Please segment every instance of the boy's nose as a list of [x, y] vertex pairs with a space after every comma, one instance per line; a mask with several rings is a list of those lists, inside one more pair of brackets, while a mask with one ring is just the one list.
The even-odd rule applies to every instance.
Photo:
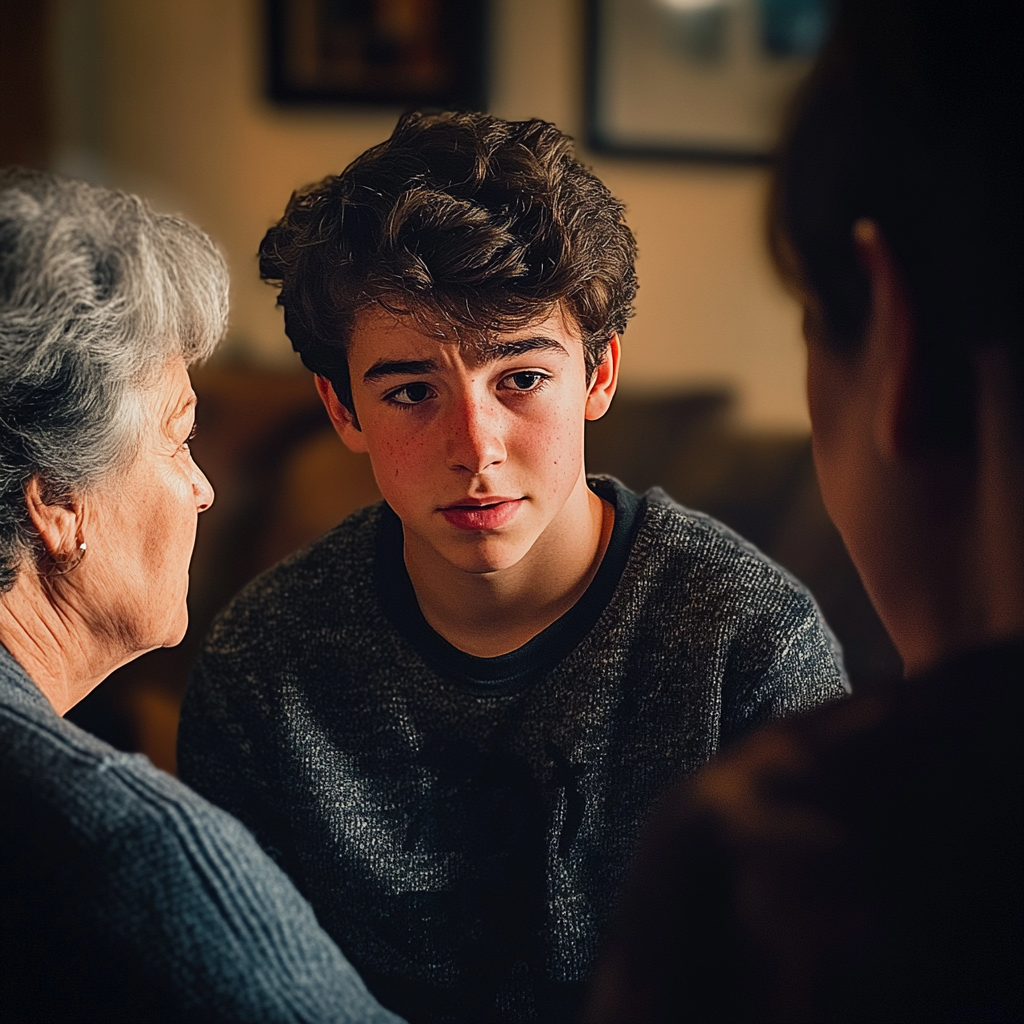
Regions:
[[506, 451], [502, 436], [500, 411], [492, 408], [486, 404], [469, 399], [455, 403], [447, 426], [449, 467], [476, 475], [505, 461]]

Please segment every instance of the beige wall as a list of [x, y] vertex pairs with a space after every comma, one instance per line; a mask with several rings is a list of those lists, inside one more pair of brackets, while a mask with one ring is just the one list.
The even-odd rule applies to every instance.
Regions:
[[[262, 99], [260, 0], [58, 0], [57, 83], [58, 167], [140, 191], [162, 207], [180, 210], [212, 233], [227, 254], [233, 277], [232, 345], [238, 355], [287, 364], [292, 357], [270, 289], [258, 282], [254, 252], [264, 230], [280, 213], [291, 189], [343, 167], [351, 158], [389, 133], [396, 113], [350, 109], [320, 113], [277, 109]], [[640, 246], [640, 291], [636, 316], [624, 340], [623, 387], [661, 390], [727, 382], [738, 390], [743, 418], [753, 425], [802, 428], [806, 422], [802, 394], [802, 359], [797, 312], [773, 278], [760, 241], [764, 172], [584, 156], [625, 204]], [[582, 21], [580, 0], [494, 0], [492, 112], [508, 117], [543, 116], [581, 136]]]

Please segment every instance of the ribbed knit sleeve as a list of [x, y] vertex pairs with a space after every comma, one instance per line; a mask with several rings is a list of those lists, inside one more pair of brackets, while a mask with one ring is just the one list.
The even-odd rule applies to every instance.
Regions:
[[315, 1022], [320, 1021], [394, 1024], [398, 1019], [380, 1008], [287, 877], [269, 860], [244, 826], [138, 756], [119, 753], [58, 718], [43, 702], [24, 692], [0, 703], [2, 776], [3, 984], [4, 1020]]

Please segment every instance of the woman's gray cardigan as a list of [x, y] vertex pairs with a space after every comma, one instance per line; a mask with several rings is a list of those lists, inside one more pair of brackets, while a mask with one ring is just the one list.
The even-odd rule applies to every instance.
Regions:
[[398, 1020], [377, 1005], [292, 885], [238, 822], [153, 766], [143, 756], [122, 754], [62, 719], [8, 651], [0, 645], [0, 1019], [5, 1021], [188, 1022], [367, 1022], [393, 1024]]

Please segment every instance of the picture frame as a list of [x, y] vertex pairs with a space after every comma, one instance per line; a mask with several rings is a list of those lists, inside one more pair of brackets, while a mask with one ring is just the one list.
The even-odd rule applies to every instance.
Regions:
[[586, 134], [589, 148], [601, 153], [759, 165], [768, 163], [788, 101], [811, 65], [827, 28], [830, 0], [589, 0], [587, 10]]
[[276, 103], [311, 105], [354, 104], [413, 109], [485, 109], [487, 98], [488, 3], [484, 0], [266, 0], [267, 82], [269, 97]]

